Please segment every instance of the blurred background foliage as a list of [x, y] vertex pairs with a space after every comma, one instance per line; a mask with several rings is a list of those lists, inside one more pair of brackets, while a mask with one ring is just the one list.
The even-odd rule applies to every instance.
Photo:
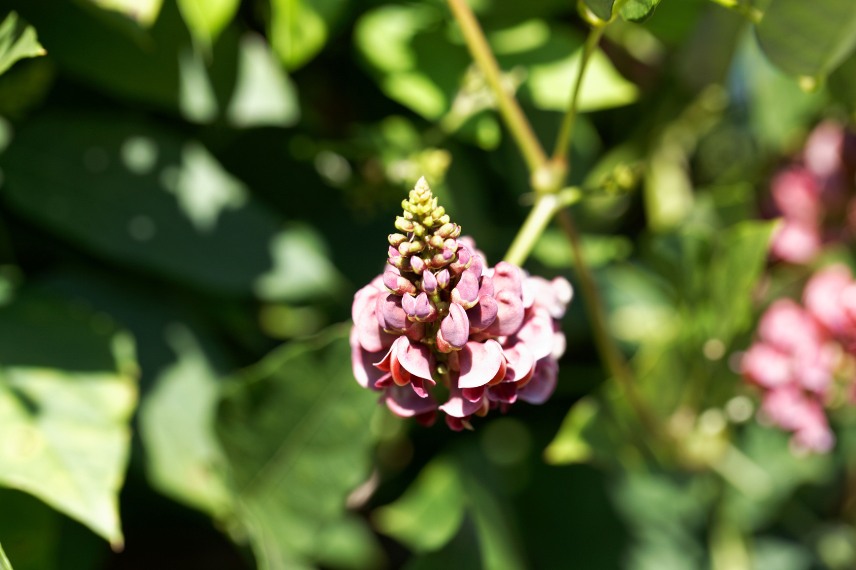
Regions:
[[[609, 324], [639, 379], [639, 391], [668, 429], [668, 443], [647, 431], [598, 360], [580, 298], [563, 322], [570, 349], [561, 362], [559, 387], [551, 402], [479, 423], [473, 434], [421, 428], [393, 417], [352, 379], [346, 322], [353, 292], [380, 272], [399, 201], [420, 175], [426, 176], [453, 217], [494, 262], [500, 259], [532, 204], [527, 171], [495, 112], [495, 101], [446, 6], [438, 0], [387, 2], [379, 0], [27, 0], [0, 4], [0, 375], [0, 542], [16, 570], [67, 568], [458, 568], [800, 569], [856, 567], [854, 414], [837, 417], [838, 448], [828, 456], [795, 457], [784, 434], [754, 422], [755, 396], [734, 371], [769, 289], [805, 279], [805, 268], [780, 268], [771, 282], [766, 253], [774, 222], [761, 220], [770, 172], [799, 149], [808, 131], [823, 117], [846, 122], [856, 110], [856, 10], [851, 0], [662, 0], [630, 0], [607, 31], [586, 72], [572, 148], [573, 183], [585, 191], [573, 210], [583, 230], [583, 247], [607, 302]], [[471, 1], [499, 62], [542, 142], [555, 139], [588, 27], [572, 1]], [[547, 228], [526, 267], [535, 274], [574, 277], [575, 260], [559, 229]], [[613, 0], [584, 0], [579, 7], [589, 19], [609, 19]], [[11, 568], [0, 548], [0, 569]]]

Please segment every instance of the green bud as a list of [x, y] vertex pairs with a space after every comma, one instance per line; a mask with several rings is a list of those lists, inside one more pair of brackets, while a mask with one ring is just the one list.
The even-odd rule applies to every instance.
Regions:
[[442, 249], [444, 244], [444, 239], [442, 235], [437, 235], [439, 234], [439, 230], [432, 235], [428, 238], [428, 242], [429, 246], [435, 249]]
[[400, 244], [408, 239], [405, 235], [398, 233], [389, 234], [388, 238], [388, 242], [391, 246], [396, 247]]
[[403, 232], [413, 232], [415, 223], [402, 217], [397, 217], [395, 223], [395, 228]]

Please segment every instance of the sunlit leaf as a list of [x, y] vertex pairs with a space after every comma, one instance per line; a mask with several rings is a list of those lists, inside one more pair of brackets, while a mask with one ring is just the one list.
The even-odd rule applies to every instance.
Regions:
[[[282, 229], [280, 219], [250, 195], [245, 185], [227, 172], [202, 144], [148, 123], [96, 116], [46, 115], [19, 131], [15, 143], [1, 158], [6, 180], [2, 192], [21, 214], [75, 244], [121, 264], [129, 263], [204, 289], [232, 295], [248, 295], [256, 290], [268, 300], [328, 296], [336, 290], [338, 275], [325, 258], [321, 238], [309, 230]], [[54, 167], [43, 168], [46, 161]]]
[[612, 16], [613, 5], [615, 0], [585, 0], [585, 4], [600, 20], [608, 21]]
[[544, 452], [545, 459], [551, 464], [561, 464], [586, 462], [592, 458], [594, 453], [592, 446], [585, 439], [583, 432], [591, 424], [599, 410], [598, 404], [592, 399], [585, 399], [576, 403], [564, 420], [556, 436]]
[[330, 34], [332, 27], [346, 3], [346, 0], [271, 0], [271, 10], [270, 37], [274, 49], [289, 70], [297, 69], [313, 58], [324, 46]]
[[765, 54], [777, 66], [789, 74], [814, 78], [823, 77], [836, 68], [856, 46], [856, 4], [850, 0], [816, 0], [809, 2], [798, 0], [772, 0], [766, 9], [762, 20], [756, 27], [758, 40]]
[[0, 570], [13, 570], [11, 564], [2, 548], [2, 544], [0, 544]]
[[248, 536], [261, 569], [301, 568], [310, 564], [329, 540], [323, 537], [345, 517], [345, 500], [348, 494], [367, 477], [373, 440], [368, 422], [377, 405], [375, 395], [361, 388], [353, 378], [347, 331], [336, 329], [321, 338], [304, 343], [292, 343], [273, 353], [244, 373], [227, 389], [218, 414], [217, 429], [229, 464], [235, 509], [231, 516]]
[[80, 521], [115, 545], [121, 545], [123, 541], [118, 513], [118, 496], [129, 451], [130, 433], [128, 423], [136, 403], [135, 368], [130, 339], [117, 333], [110, 321], [50, 298], [24, 296], [0, 310], [0, 428], [6, 441], [0, 453], [0, 483], [33, 494], [55, 508]]
[[103, 9], [115, 11], [137, 22], [143, 26], [151, 26], [157, 18], [164, 0], [89, 0]]
[[239, 127], [272, 126], [290, 126], [298, 121], [300, 114], [295, 87], [280, 65], [272, 56], [271, 51], [262, 38], [253, 34], [243, 36], [240, 44], [238, 76], [235, 90], [227, 110], [227, 117], [231, 123]]
[[459, 475], [454, 465], [446, 459], [440, 458], [432, 462], [421, 471], [418, 477], [402, 496], [395, 502], [375, 510], [373, 515], [376, 526], [382, 532], [394, 538], [416, 552], [432, 551], [444, 546], [458, 531], [464, 516], [465, 503]]
[[21, 59], [39, 56], [46, 53], [37, 38], [36, 30], [32, 27], [21, 22], [16, 12], [10, 12], [0, 24], [0, 75]]
[[[583, 111], [590, 111], [628, 105], [638, 98], [638, 89], [617, 72], [606, 55], [598, 49], [592, 55], [585, 73], [578, 101], [578, 110]], [[566, 57], [544, 64], [533, 64], [525, 87], [535, 105], [542, 109], [563, 111], [567, 108], [578, 73], [582, 52], [579, 49]]]
[[140, 433], [147, 450], [149, 477], [157, 488], [181, 501], [214, 515], [222, 514], [230, 505], [230, 497], [223, 479], [224, 459], [222, 450], [214, 432], [216, 406], [219, 400], [219, 384], [217, 376], [191, 332], [177, 325], [167, 330], [167, 338], [178, 360], [158, 376], [157, 384], [141, 406], [140, 417]]
[[645, 20], [650, 17], [661, 0], [629, 0], [621, 9], [620, 14], [623, 19], [634, 22], [640, 22]]
[[240, 0], [178, 0], [178, 6], [185, 21], [196, 39], [206, 46], [213, 44], [219, 34], [235, 15], [240, 4]]

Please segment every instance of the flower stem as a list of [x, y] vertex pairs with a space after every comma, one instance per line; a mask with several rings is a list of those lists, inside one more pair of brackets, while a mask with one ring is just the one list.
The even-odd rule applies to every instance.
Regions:
[[448, 0], [448, 4], [460, 28], [471, 55], [483, 74], [496, 99], [499, 111], [506, 125], [517, 144], [530, 171], [534, 172], [547, 163], [547, 157], [532, 128], [515, 98], [503, 86], [500, 68], [480, 26], [466, 0]]
[[578, 109], [578, 103], [585, 72], [592, 54], [596, 48], [606, 26], [598, 26], [591, 29], [584, 45], [576, 78], [572, 88], [569, 106], [564, 116], [556, 141], [552, 157], [553, 162], [568, 161], [568, 149], [571, 142], [575, 120]]
[[668, 434], [662, 429], [660, 423], [645, 403], [636, 388], [634, 375], [608, 329], [606, 314], [601, 296], [591, 270], [585, 261], [580, 238], [568, 207], [558, 211], [559, 222], [570, 243], [574, 257], [579, 283], [586, 301], [584, 305], [591, 325], [596, 347], [609, 372], [620, 386], [643, 427], [654, 437], [659, 440], [668, 439]]
[[[591, 271], [586, 262], [570, 211], [566, 207], [567, 201], [562, 199], [560, 191], [569, 173], [568, 161], [565, 157], [572, 134], [584, 72], [603, 32], [603, 26], [594, 27], [586, 40], [578, 74], [552, 159], [548, 159], [531, 126], [513, 95], [503, 87], [498, 64], [479, 24], [465, 0], [447, 0], [454, 17], [459, 25], [473, 59], [482, 71], [496, 99], [500, 114], [518, 146], [529, 169], [531, 182], [536, 193], [536, 201], [505, 256], [506, 261], [519, 265], [523, 264], [540, 236], [553, 217], [559, 212], [561, 224], [570, 241], [587, 311], [591, 322], [596, 345], [601, 358], [622, 389], [644, 427], [658, 439], [666, 435], [637, 392], [632, 372], [607, 328], [604, 308]], [[624, 2], [618, 0], [616, 12]]]

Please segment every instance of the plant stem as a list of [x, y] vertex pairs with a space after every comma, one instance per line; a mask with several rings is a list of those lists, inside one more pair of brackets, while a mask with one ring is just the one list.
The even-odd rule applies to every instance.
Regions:
[[539, 195], [538, 199], [517, 234], [504, 258], [508, 262], [520, 266], [524, 263], [538, 239], [561, 206], [557, 193]]
[[477, 20], [465, 0], [448, 0], [449, 7], [460, 27], [470, 53], [482, 72], [495, 97], [499, 111], [506, 125], [517, 144], [530, 171], [533, 172], [547, 164], [547, 157], [517, 101], [503, 86], [500, 68]]
[[553, 162], [565, 161], [569, 163], [568, 150], [573, 134], [573, 130], [578, 109], [578, 102], [584, 77], [589, 61], [603, 34], [605, 26], [591, 28], [584, 45], [577, 76], [573, 85], [568, 108], [564, 116], [556, 141], [552, 157]]
[[574, 257], [579, 283], [586, 301], [584, 305], [591, 324], [596, 347], [609, 372], [621, 387], [634, 411], [645, 429], [656, 439], [663, 439], [668, 437], [637, 391], [634, 377], [615, 341], [608, 331], [607, 321], [603, 303], [591, 270], [585, 261], [580, 238], [568, 207], [559, 210], [559, 222], [570, 243]]
[[[596, 345], [601, 358], [624, 391], [629, 402], [645, 428], [658, 439], [666, 435], [637, 393], [632, 373], [614, 340], [609, 334], [602, 302], [590, 269], [586, 262], [570, 211], [564, 205], [559, 193], [569, 172], [565, 156], [572, 133], [583, 76], [589, 60], [603, 33], [603, 26], [593, 28], [586, 41], [578, 75], [552, 160], [548, 159], [531, 126], [515, 98], [503, 87], [499, 67], [482, 29], [465, 0], [447, 0], [451, 10], [459, 25], [472, 57], [483, 73], [497, 101], [499, 112], [517, 144], [529, 169], [531, 180], [537, 196], [535, 204], [510, 247], [505, 259], [518, 266], [524, 263], [535, 243], [556, 213], [560, 213], [560, 221], [570, 241], [588, 314], [591, 321]], [[618, 9], [624, 1], [618, 0]]]

